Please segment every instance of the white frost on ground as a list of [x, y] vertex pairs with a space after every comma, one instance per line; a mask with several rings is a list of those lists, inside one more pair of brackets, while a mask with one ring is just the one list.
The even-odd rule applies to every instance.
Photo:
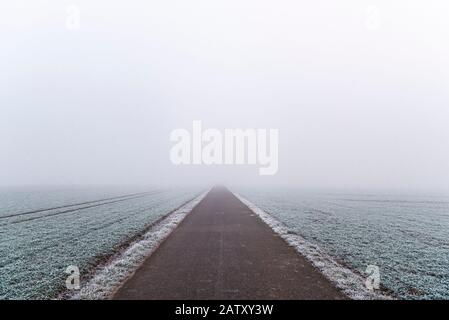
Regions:
[[299, 253], [305, 257], [317, 268], [323, 273], [325, 277], [335, 284], [339, 289], [352, 299], [361, 300], [372, 299], [391, 299], [393, 298], [377, 291], [372, 291], [366, 288], [365, 283], [365, 278], [361, 275], [346, 267], [339, 263], [333, 258], [327, 254], [319, 247], [307, 241], [299, 235], [290, 233], [285, 225], [249, 201], [235, 192], [234, 195], [256, 214], [282, 238], [290, 245], [296, 249]]
[[81, 284], [81, 289], [70, 295], [61, 296], [61, 298], [76, 299], [76, 300], [87, 299], [108, 299], [113, 293], [127, 278], [131, 276], [134, 272], [158, 247], [179, 224], [206, 195], [210, 191], [207, 191], [175, 211], [154, 226], [144, 234], [142, 238], [133, 243], [125, 250], [113, 258], [103, 267], [96, 271], [94, 275], [87, 284]]

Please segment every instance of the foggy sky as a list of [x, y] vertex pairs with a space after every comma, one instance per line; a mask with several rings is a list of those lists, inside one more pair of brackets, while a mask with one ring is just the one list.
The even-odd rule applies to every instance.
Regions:
[[[349, 188], [449, 189], [449, 3], [445, 1], [374, 1], [352, 0], [286, 1], [247, 0], [108, 1], [15, 0], [0, 4], [0, 185], [52, 184], [205, 184], [216, 183]], [[169, 159], [171, 129], [191, 128], [193, 120], [201, 120], [205, 128], [279, 128], [279, 173], [274, 176], [259, 176], [257, 166], [174, 166]], [[80, 11], [80, 30], [66, 28], [68, 5], [76, 5]]]

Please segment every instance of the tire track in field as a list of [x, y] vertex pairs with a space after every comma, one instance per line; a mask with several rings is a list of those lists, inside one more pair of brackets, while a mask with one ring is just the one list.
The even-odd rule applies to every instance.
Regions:
[[[128, 219], [132, 219], [132, 215], [137, 215], [149, 210], [155, 206], [153, 202], [151, 205], [147, 205], [137, 210], [131, 209], [127, 213], [129, 214], [114, 217], [110, 220], [98, 225], [93, 224], [83, 231], [72, 235], [77, 238], [82, 238], [92, 233], [100, 231], [122, 222]], [[31, 253], [27, 253], [28, 257], [32, 260], [34, 257], [38, 258], [43, 252], [55, 247], [53, 241], [54, 243], [55, 238], [47, 238], [45, 242], [52, 243], [49, 245], [39, 246], [35, 251]], [[192, 198], [175, 209], [169, 212], [165, 212], [160, 216], [153, 221], [143, 225], [143, 230], [145, 230], [167, 216], [172, 212], [178, 209], [184, 205], [188, 202], [192, 200]], [[1, 262], [0, 267], [6, 267], [10, 265], [16, 261], [16, 258], [12, 258]], [[142, 232], [140, 231], [130, 237], [133, 238]], [[125, 240], [124, 242], [119, 244], [120, 247], [124, 243], [126, 243], [130, 240]], [[65, 239], [69, 241], [71, 239]], [[160, 193], [164, 191], [159, 191]], [[151, 194], [156, 194], [156, 192]]]
[[2, 226], [21, 223], [40, 219], [44, 218], [51, 217], [63, 214], [68, 213], [85, 210], [86, 209], [102, 206], [115, 203], [131, 200], [143, 197], [160, 193], [164, 192], [162, 191], [158, 191], [151, 193], [147, 193], [132, 197], [105, 202], [103, 202], [99, 204], [98, 203], [91, 205], [78, 208], [70, 209], [47, 214], [34, 217], [32, 217], [20, 220], [13, 221], [2, 224], [0, 224], [0, 226]]
[[114, 197], [105, 198], [97, 200], [86, 201], [84, 202], [54, 207], [40, 209], [29, 211], [23, 212], [4, 215], [0, 216], [0, 219], [10, 218], [13, 217], [27, 215], [35, 213], [60, 209], [77, 206], [94, 203], [118, 199], [135, 196], [142, 195], [150, 193], [149, 191], [147, 192], [135, 193], [131, 194]]
[[[94, 232], [97, 232], [101, 230], [105, 229], [132, 217], [131, 215], [124, 215], [126, 216], [117, 217], [110, 221], [105, 222], [100, 225], [92, 225], [87, 229], [83, 232], [77, 233], [75, 238], [82, 238]], [[35, 257], [38, 257], [43, 252], [55, 247], [53, 241], [54, 239], [45, 239], [52, 244], [39, 247], [36, 250], [29, 254], [27, 254], [31, 260]], [[4, 267], [11, 264], [15, 262], [16, 259], [10, 259], [2, 262], [1, 267]], [[154, 203], [151, 205], [132, 213], [139, 214], [154, 207]], [[72, 239], [67, 239], [65, 240], [69, 241]]]

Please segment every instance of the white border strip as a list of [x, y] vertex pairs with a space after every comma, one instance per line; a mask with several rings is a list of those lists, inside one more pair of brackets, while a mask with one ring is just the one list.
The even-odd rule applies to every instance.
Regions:
[[289, 233], [287, 227], [281, 222], [238, 194], [233, 192], [234, 195], [256, 214], [282, 238], [291, 246], [295, 248], [299, 253], [305, 257], [317, 268], [322, 272], [325, 277], [335, 284], [337, 288], [347, 295], [349, 298], [359, 300], [380, 300], [391, 299], [393, 298], [377, 291], [371, 291], [365, 287], [365, 278], [339, 263], [329, 255], [324, 252], [321, 248], [307, 241], [302, 237], [298, 235]]
[[89, 300], [108, 299], [123, 282], [133, 275], [137, 269], [159, 246], [206, 195], [211, 190], [208, 190], [170, 214], [161, 221], [152, 227], [138, 240], [130, 244], [126, 250], [113, 257], [112, 260], [94, 274], [90, 281], [84, 285], [81, 282], [81, 289], [68, 297], [63, 295], [59, 298], [65, 298], [77, 300]]

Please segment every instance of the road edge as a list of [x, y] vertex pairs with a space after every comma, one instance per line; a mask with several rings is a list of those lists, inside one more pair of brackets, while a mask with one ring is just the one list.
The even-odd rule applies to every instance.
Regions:
[[365, 282], [366, 278], [354, 271], [338, 262], [332, 257], [326, 253], [318, 246], [309, 242], [299, 235], [293, 233], [281, 222], [236, 192], [231, 191], [237, 199], [241, 201], [289, 245], [293, 247], [297, 252], [311, 262], [313, 266], [319, 270], [323, 275], [349, 298], [355, 300], [391, 300], [395, 298], [379, 290], [371, 291], [365, 287]]
[[209, 193], [209, 189], [189, 201], [177, 209], [166, 215], [158, 221], [136, 240], [132, 242], [124, 249], [115, 255], [105, 264], [101, 266], [95, 271], [86, 284], [82, 285], [80, 290], [75, 292], [65, 293], [59, 297], [59, 299], [78, 300], [106, 300], [113, 296], [116, 291], [135, 273], [148, 257], [154, 253], [160, 245], [177, 227], [184, 219], [202, 200]]

